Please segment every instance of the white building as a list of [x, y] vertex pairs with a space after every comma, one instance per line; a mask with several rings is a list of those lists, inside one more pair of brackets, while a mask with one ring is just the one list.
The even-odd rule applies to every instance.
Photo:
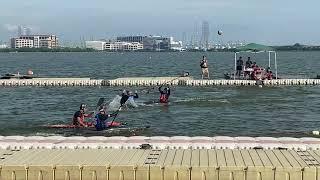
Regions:
[[105, 48], [106, 42], [102, 41], [86, 41], [85, 44], [86, 44], [86, 48], [91, 48], [96, 50], [103, 51]]
[[22, 39], [16, 38], [12, 38], [11, 41], [11, 47], [14, 48], [18, 49], [19, 48], [32, 48], [34, 47], [33, 40], [29, 39]]
[[133, 43], [128, 43], [124, 45], [124, 50], [130, 51], [141, 50], [143, 49], [143, 44], [142, 44], [138, 42], [131, 42]]
[[170, 37], [170, 49], [173, 50], [178, 51], [182, 51], [183, 50], [183, 46], [182, 41], [174, 41], [173, 37]]
[[114, 51], [122, 50], [127, 51], [134, 51], [143, 49], [143, 44], [138, 42], [106, 42], [105, 46], [105, 50]]
[[4, 49], [9, 47], [5, 44], [0, 44], [0, 49]]
[[12, 38], [11, 41], [11, 47], [14, 48], [28, 47], [31, 48], [50, 48], [48, 49], [57, 48], [58, 46], [58, 38], [54, 35], [22, 35], [17, 38]]

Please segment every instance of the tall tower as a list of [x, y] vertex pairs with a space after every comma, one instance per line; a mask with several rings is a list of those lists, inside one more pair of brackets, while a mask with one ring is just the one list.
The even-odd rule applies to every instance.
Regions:
[[186, 32], [183, 32], [182, 35], [182, 43], [184, 44], [184, 48], [187, 44], [187, 37]]
[[191, 43], [193, 47], [193, 48], [201, 46], [200, 45], [200, 41], [199, 43], [200, 38], [199, 34], [199, 30], [198, 26], [199, 27], [197, 22], [195, 22], [194, 25], [194, 30], [193, 34], [191, 38]]
[[25, 27], [25, 35], [31, 35], [31, 28], [29, 27]]
[[18, 27], [18, 31], [17, 34], [19, 38], [22, 34], [22, 26], [20, 24]]
[[207, 21], [203, 21], [202, 24], [202, 32], [201, 41], [201, 45], [203, 49], [208, 49], [209, 47], [209, 34], [210, 36], [209, 29], [209, 23]]

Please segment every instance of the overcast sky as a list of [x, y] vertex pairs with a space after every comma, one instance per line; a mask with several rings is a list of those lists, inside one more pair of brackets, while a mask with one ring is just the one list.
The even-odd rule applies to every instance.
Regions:
[[[205, 20], [209, 22], [210, 28], [210, 39], [219, 41], [240, 40], [269, 44], [291, 44], [298, 42], [305, 44], [320, 44], [320, 0], [314, 0], [223, 0], [119, 0], [115, 1], [103, 0], [2, 0], [0, 8], [0, 40], [8, 41], [9, 37], [13, 36], [17, 34], [17, 25], [22, 25], [31, 27], [33, 33], [50, 33], [58, 35], [62, 41], [78, 41], [82, 35], [87, 39], [97, 39], [113, 37], [119, 35], [168, 35], [181, 39], [184, 31], [188, 39], [195, 33], [196, 29], [201, 33], [201, 22]], [[223, 36], [217, 36], [217, 30], [223, 30]]]

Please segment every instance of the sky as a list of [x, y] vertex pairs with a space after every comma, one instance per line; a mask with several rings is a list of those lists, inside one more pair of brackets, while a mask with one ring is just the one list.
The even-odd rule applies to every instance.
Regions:
[[[110, 38], [123, 35], [155, 35], [172, 36], [180, 40], [185, 32], [188, 42], [194, 34], [201, 34], [201, 25], [203, 21], [207, 21], [210, 26], [210, 40], [213, 41], [223, 42], [241, 40], [241, 41], [261, 43], [272, 45], [287, 45], [296, 43], [320, 45], [320, 13], [318, 9], [320, 6], [320, 0], [309, 0], [305, 1], [297, 0], [187, 0], [118, 0], [116, 1], [105, 0], [2, 0], [0, 8], [0, 40], [7, 42], [9, 38], [17, 35], [17, 26], [20, 25], [26, 26], [31, 28], [34, 34], [54, 34], [58, 35], [61, 41], [79, 41], [81, 36], [88, 40]], [[218, 30], [224, 31], [222, 36], [217, 35]]]

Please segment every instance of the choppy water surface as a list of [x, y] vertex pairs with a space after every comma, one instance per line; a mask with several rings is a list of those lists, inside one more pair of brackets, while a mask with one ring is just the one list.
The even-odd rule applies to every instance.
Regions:
[[[212, 136], [217, 135], [240, 136], [309, 136], [305, 133], [319, 128], [320, 91], [318, 86], [308, 86], [304, 87], [232, 87], [173, 87], [169, 105], [151, 104], [147, 102], [159, 99], [156, 89], [147, 94], [142, 92], [143, 87], [133, 87], [129, 88], [141, 92], [140, 97], [137, 101], [138, 108], [121, 111], [117, 119], [124, 122], [133, 127], [138, 127], [148, 125], [152, 126], [147, 130], [133, 133], [108, 133], [104, 135], [163, 135]], [[194, 78], [199, 78], [199, 60], [203, 53], [185, 53], [35, 53], [24, 53], [0, 54], [0, 60], [1, 64], [0, 73], [13, 72], [24, 72], [30, 68], [37, 74], [44, 76], [108, 78], [143, 76], [173, 76], [184, 70], [189, 71]], [[71, 122], [72, 115], [78, 108], [79, 104], [85, 102], [93, 109], [99, 98], [104, 96], [110, 103], [121, 91], [121, 87], [66, 87], [62, 88], [30, 87], [0, 87], [1, 104], [0, 109], [0, 135], [86, 135], [85, 133], [73, 130], [52, 130], [42, 127], [42, 125], [67, 123]], [[320, 52], [279, 52], [278, 57], [279, 76], [285, 76], [314, 77], [319, 71], [320, 65], [319, 61]], [[222, 78], [224, 72], [232, 71], [234, 54], [230, 53], [206, 53], [209, 60], [211, 73], [216, 78]], [[255, 54], [250, 56], [259, 64], [265, 66], [268, 62], [268, 54]], [[247, 57], [248, 53], [241, 56]]]

